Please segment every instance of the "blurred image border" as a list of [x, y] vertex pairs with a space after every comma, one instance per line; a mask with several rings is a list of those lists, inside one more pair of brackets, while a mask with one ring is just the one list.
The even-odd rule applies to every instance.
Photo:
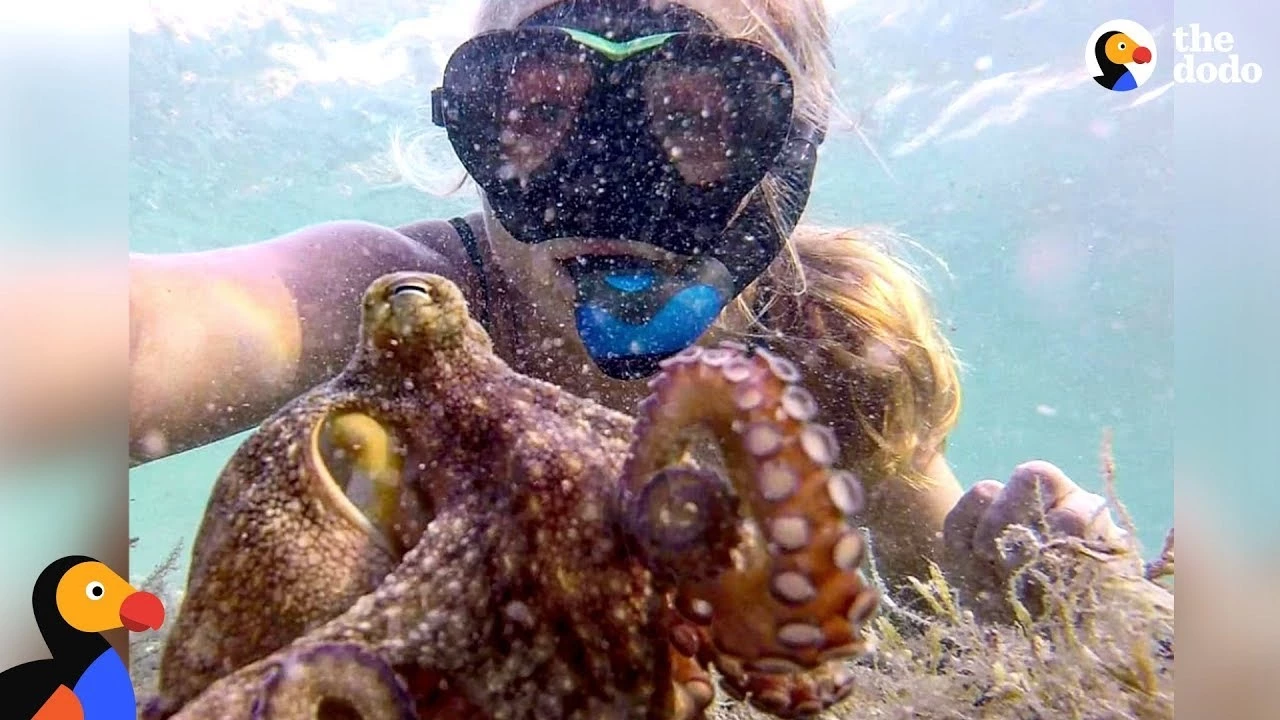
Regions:
[[[1275, 622], [1274, 603], [1280, 588], [1280, 531], [1273, 516], [1280, 505], [1280, 485], [1271, 475], [1275, 454], [1275, 416], [1280, 387], [1274, 360], [1280, 348], [1280, 305], [1275, 287], [1280, 265], [1274, 230], [1280, 220], [1280, 184], [1274, 171], [1280, 157], [1273, 117], [1280, 105], [1280, 85], [1267, 76], [1253, 85], [1179, 84], [1175, 89], [1175, 160], [1178, 206], [1175, 271], [1176, 363], [1176, 521], [1182, 546], [1180, 636], [1182, 718], [1265, 717], [1274, 715], [1274, 682], [1280, 675], [1280, 626]], [[1266, 68], [1280, 67], [1280, 51], [1269, 41], [1280, 18], [1280, 9], [1269, 5], [1190, 0], [1174, 5], [1175, 25], [1231, 32], [1239, 55]]]
[[[0, 550], [6, 558], [0, 576], [14, 590], [0, 606], [12, 617], [28, 617], [30, 583], [49, 560], [70, 553], [92, 554], [123, 574], [128, 572], [127, 384], [128, 380], [128, 3], [106, 0], [48, 0], [0, 5], [0, 352]], [[1274, 229], [1280, 225], [1279, 149], [1272, 120], [1280, 106], [1280, 83], [1266, 76], [1255, 85], [1182, 85], [1176, 88], [1176, 158], [1179, 216], [1176, 242], [1177, 522], [1183, 545], [1183, 714], [1187, 717], [1269, 717], [1280, 634], [1272, 609], [1280, 588], [1280, 533], [1272, 515], [1280, 506], [1280, 482], [1271, 477], [1280, 382], [1274, 359], [1280, 352], [1280, 304], [1276, 290], [1280, 261]], [[1267, 4], [1178, 2], [1174, 22], [1232, 31], [1239, 49], [1265, 68], [1280, 68], [1280, 49], [1269, 43], [1280, 9]], [[113, 382], [48, 388], [39, 375], [66, 352], [98, 356]], [[46, 654], [33, 622], [11, 622], [0, 646], [0, 668]], [[30, 396], [55, 396], [81, 410], [75, 432], [53, 437]], [[1116, 3], [1101, 3], [1100, 16], [1110, 16]]]
[[[49, 655], [31, 614], [31, 588], [41, 570], [53, 560], [72, 553], [93, 556], [124, 576], [128, 575], [128, 478], [127, 474], [128, 298], [127, 260], [129, 116], [128, 71], [128, 3], [111, 0], [50, 0], [39, 3], [0, 3], [0, 553], [4, 556], [0, 577], [11, 591], [3, 594], [0, 610], [13, 619], [0, 639], [0, 669]], [[102, 373], [68, 382], [59, 365], [69, 357], [90, 357]], [[127, 637], [123, 631], [108, 635], [119, 651], [126, 651]]]

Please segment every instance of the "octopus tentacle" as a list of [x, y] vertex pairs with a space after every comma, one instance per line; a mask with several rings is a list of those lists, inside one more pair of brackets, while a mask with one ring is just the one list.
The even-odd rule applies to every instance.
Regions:
[[406, 678], [409, 691], [415, 702], [417, 718], [428, 718], [432, 720], [492, 720], [491, 715], [472, 703], [456, 689], [455, 685], [446, 674], [420, 668], [412, 665], [398, 667], [397, 671]]
[[282, 720], [286, 718], [325, 717], [341, 713], [370, 720], [412, 720], [416, 719], [415, 705], [400, 677], [375, 655], [356, 645], [320, 645], [299, 648], [276, 663], [268, 670], [264, 686], [251, 711], [251, 720]]
[[700, 629], [682, 619], [673, 608], [666, 608], [664, 621], [668, 635], [668, 657], [671, 686], [671, 694], [661, 717], [665, 720], [701, 720], [714, 699], [714, 687], [710, 674], [698, 657], [701, 640]]
[[[400, 469], [386, 457], [376, 458], [376, 440], [392, 445], [397, 435], [394, 425], [381, 423], [360, 409], [365, 405], [353, 394], [336, 392], [324, 403], [305, 397], [265, 424], [239, 449], [219, 475], [194, 544], [186, 596], [162, 653], [156, 707], [175, 709], [203, 692], [213, 681], [267, 655], [340, 614], [393, 570], [402, 553], [391, 539], [395, 518], [347, 494], [361, 484], [358, 476], [376, 473], [388, 496], [400, 492]], [[353, 452], [358, 446], [374, 450], [368, 454]]]
[[705, 717], [705, 713], [714, 698], [714, 691], [710, 674], [699, 663], [696, 658], [684, 655], [672, 648], [671, 652], [673, 693], [672, 707], [666, 717], [667, 720], [698, 720]]
[[[219, 680], [180, 710], [174, 720], [249, 716], [250, 702], [263, 697], [293, 698], [284, 690], [270, 690], [275, 682], [301, 683], [295, 687], [345, 687], [339, 678], [345, 674], [365, 673], [364, 684], [383, 676], [383, 666], [392, 678], [413, 669], [444, 674], [459, 670], [483, 654], [485, 639], [489, 637], [493, 614], [488, 558], [492, 556], [493, 528], [479, 528], [467, 520], [477, 514], [478, 499], [472, 498], [444, 511], [428, 527], [420, 543], [375, 591], [358, 599], [344, 614], [306, 634], [305, 638]], [[400, 711], [399, 699], [388, 682], [370, 687], [380, 688], [381, 695], [369, 695], [370, 708], [380, 708], [383, 713]], [[286, 710], [263, 709], [257, 700], [259, 716], [267, 720], [314, 716]], [[174, 708], [158, 704], [148, 710], [147, 718], [167, 718]], [[359, 717], [401, 717], [393, 714], [364, 714]], [[421, 577], [431, 577], [433, 582], [423, 583]]]
[[[723, 452], [730, 479], [750, 518], [733, 552], [734, 562], [715, 578], [705, 579], [698, 573], [685, 574], [678, 583], [676, 608], [699, 629], [699, 656], [718, 665], [731, 692], [776, 715], [791, 717], [819, 711], [849, 693], [851, 678], [840, 663], [864, 650], [866, 642], [860, 628], [875, 612], [879, 598], [858, 571], [865, 554], [865, 541], [849, 519], [862, 508], [862, 488], [855, 475], [832, 467], [840, 452], [832, 430], [816, 422], [818, 407], [815, 398], [799, 384], [801, 373], [793, 363], [760, 348], [752, 352], [733, 343], [709, 349], [692, 348], [670, 359], [652, 384], [653, 393], [641, 406], [636, 439], [622, 480], [622, 508], [635, 508], [648, 487], [686, 450], [688, 432], [697, 425], [711, 431]], [[690, 561], [688, 569], [705, 570], [703, 561]]]

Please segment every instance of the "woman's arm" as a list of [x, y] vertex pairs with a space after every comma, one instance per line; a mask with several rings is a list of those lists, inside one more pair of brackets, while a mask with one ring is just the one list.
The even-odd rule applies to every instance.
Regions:
[[928, 563], [932, 561], [941, 564], [944, 550], [943, 533], [945, 519], [962, 495], [963, 490], [942, 453], [936, 453], [923, 471], [927, 483], [914, 483], [901, 479], [886, 479], [869, 488], [865, 521], [871, 533], [877, 567], [890, 588], [900, 588], [909, 575], [924, 580], [928, 576]]
[[437, 272], [463, 284], [465, 276], [439, 251], [453, 236], [446, 222], [415, 240], [391, 229], [361, 222], [333, 222], [308, 227], [269, 241], [207, 252], [166, 255], [133, 255], [130, 259], [130, 450], [132, 463], [145, 462], [207, 443], [253, 426], [293, 397], [333, 376], [350, 356], [358, 337], [360, 298], [375, 278], [398, 269]]

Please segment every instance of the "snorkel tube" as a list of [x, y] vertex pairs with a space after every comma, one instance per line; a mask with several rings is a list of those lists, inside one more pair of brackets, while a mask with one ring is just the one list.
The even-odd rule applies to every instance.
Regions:
[[567, 265], [577, 285], [575, 316], [577, 330], [586, 350], [603, 373], [618, 379], [639, 379], [656, 373], [660, 362], [693, 344], [708, 330], [725, 306], [766, 270], [793, 231], [807, 203], [823, 132], [809, 123], [797, 122], [771, 172], [781, 195], [776, 201], [780, 211], [771, 213], [762, 188], [757, 187], [715, 246], [728, 252], [692, 256], [673, 274], [604, 259], [580, 258]]

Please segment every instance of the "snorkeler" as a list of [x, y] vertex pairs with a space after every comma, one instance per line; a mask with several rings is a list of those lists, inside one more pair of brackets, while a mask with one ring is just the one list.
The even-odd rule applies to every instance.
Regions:
[[986, 480], [964, 493], [942, 454], [960, 404], [955, 359], [910, 271], [866, 234], [799, 226], [832, 105], [830, 51], [822, 0], [483, 0], [476, 35], [453, 54], [431, 99], [432, 113], [482, 194], [482, 212], [448, 221], [422, 221], [395, 230], [359, 222], [325, 222], [264, 242], [202, 253], [131, 256], [131, 456], [136, 464], [189, 449], [246, 429], [339, 370], [356, 340], [361, 293], [376, 277], [397, 270], [433, 271], [457, 282], [511, 368], [625, 412], [633, 412], [659, 362], [692, 344], [734, 337], [768, 344], [804, 364], [807, 381], [840, 436], [844, 466], [858, 470], [868, 491], [867, 517], [879, 567], [891, 584], [926, 573], [925, 560], [949, 558], [980, 591], [1003, 577], [993, 543], [998, 529], [1036, 517], [1039, 497], [1054, 525], [1078, 535], [1105, 536], [1115, 531], [1100, 497], [1086, 492], [1046, 462], [1021, 465], [1007, 486]]

